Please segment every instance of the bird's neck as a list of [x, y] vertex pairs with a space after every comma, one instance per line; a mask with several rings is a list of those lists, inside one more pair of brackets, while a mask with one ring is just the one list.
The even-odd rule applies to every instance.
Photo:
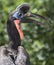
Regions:
[[21, 45], [21, 42], [19, 34], [13, 22], [14, 21], [8, 20], [7, 23], [7, 30], [9, 37], [10, 41], [9, 46], [9, 48], [13, 49], [17, 49], [17, 47]]

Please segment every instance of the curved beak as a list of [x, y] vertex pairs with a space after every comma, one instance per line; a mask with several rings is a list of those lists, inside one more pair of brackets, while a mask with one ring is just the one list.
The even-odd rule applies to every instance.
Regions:
[[38, 18], [45, 19], [43, 20], [47, 20], [49, 19], [45, 17], [38, 14], [33, 13], [29, 12], [27, 12], [24, 16], [22, 20], [21, 19], [21, 23], [34, 23], [39, 25], [41, 25], [39, 24], [44, 25], [44, 23], [36, 20]]
[[35, 13], [31, 13], [30, 11], [30, 7], [28, 3], [24, 3], [26, 4], [19, 5], [16, 9], [13, 14], [13, 17], [17, 19], [18, 20], [20, 20], [20, 23], [34, 23], [39, 24], [43, 24], [43, 22], [41, 22], [37, 21], [37, 17], [39, 20], [39, 18], [49, 21], [49, 19], [45, 17]]

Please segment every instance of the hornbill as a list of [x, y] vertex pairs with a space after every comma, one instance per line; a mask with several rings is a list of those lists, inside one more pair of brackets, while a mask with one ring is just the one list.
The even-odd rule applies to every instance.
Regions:
[[[23, 4], [19, 6], [14, 10], [14, 11], [9, 14], [7, 22], [7, 31], [9, 36], [10, 42], [6, 50], [6, 55], [5, 53], [6, 57], [4, 57], [8, 59], [5, 59], [5, 62], [7, 60], [8, 61], [9, 60], [9, 62], [7, 62], [7, 65], [30, 65], [30, 62], [29, 57], [26, 51], [23, 47], [22, 45], [21, 47], [21, 40], [22, 40], [24, 36], [22, 31], [20, 27], [20, 24], [23, 23], [32, 23], [41, 24], [41, 23], [33, 19], [34, 18], [38, 17], [45, 19], [46, 19], [46, 18], [38, 14], [31, 13], [30, 10], [29, 12], [30, 6], [27, 4]], [[10, 60], [12, 63], [13, 64], [8, 64], [10, 63]], [[11, 60], [10, 59], [12, 59], [12, 62]], [[32, 18], [30, 17], [34, 17]], [[3, 65], [5, 65], [4, 63]], [[2, 49], [1, 48], [1, 50], [2, 50]], [[3, 50], [3, 52], [4, 52], [4, 51]], [[2, 57], [1, 56], [1, 58], [2, 58]], [[21, 61], [22, 61], [22, 62], [21, 63]], [[1, 63], [0, 62], [0, 64], [1, 64]], [[3, 58], [3, 59], [4, 59], [4, 58]]]

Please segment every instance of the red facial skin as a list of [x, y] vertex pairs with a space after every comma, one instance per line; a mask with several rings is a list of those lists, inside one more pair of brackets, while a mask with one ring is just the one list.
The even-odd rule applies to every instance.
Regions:
[[16, 27], [18, 32], [19, 32], [20, 38], [22, 41], [24, 37], [24, 35], [19, 24], [20, 24], [20, 20], [14, 20], [14, 23]]

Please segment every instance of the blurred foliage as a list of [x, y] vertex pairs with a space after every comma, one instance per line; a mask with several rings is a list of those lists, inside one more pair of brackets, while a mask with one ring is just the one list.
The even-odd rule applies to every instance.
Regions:
[[21, 25], [25, 35], [24, 41], [23, 39], [22, 44], [25, 48], [25, 50], [26, 48], [28, 52], [30, 57], [31, 65], [54, 65], [54, 0], [0, 0], [0, 45], [3, 45], [7, 43], [8, 45], [8, 39], [9, 39], [7, 34], [6, 25], [7, 19], [10, 12], [14, 10], [17, 6], [23, 3], [25, 3], [25, 2], [30, 4], [31, 8], [31, 10], [30, 8], [31, 12], [40, 14], [47, 17], [51, 19], [51, 23], [47, 21], [45, 21], [46, 25], [49, 23], [50, 23], [50, 27], [49, 25], [50, 30], [49, 31], [47, 27], [45, 28], [44, 26], [33, 24], [23, 24]]

